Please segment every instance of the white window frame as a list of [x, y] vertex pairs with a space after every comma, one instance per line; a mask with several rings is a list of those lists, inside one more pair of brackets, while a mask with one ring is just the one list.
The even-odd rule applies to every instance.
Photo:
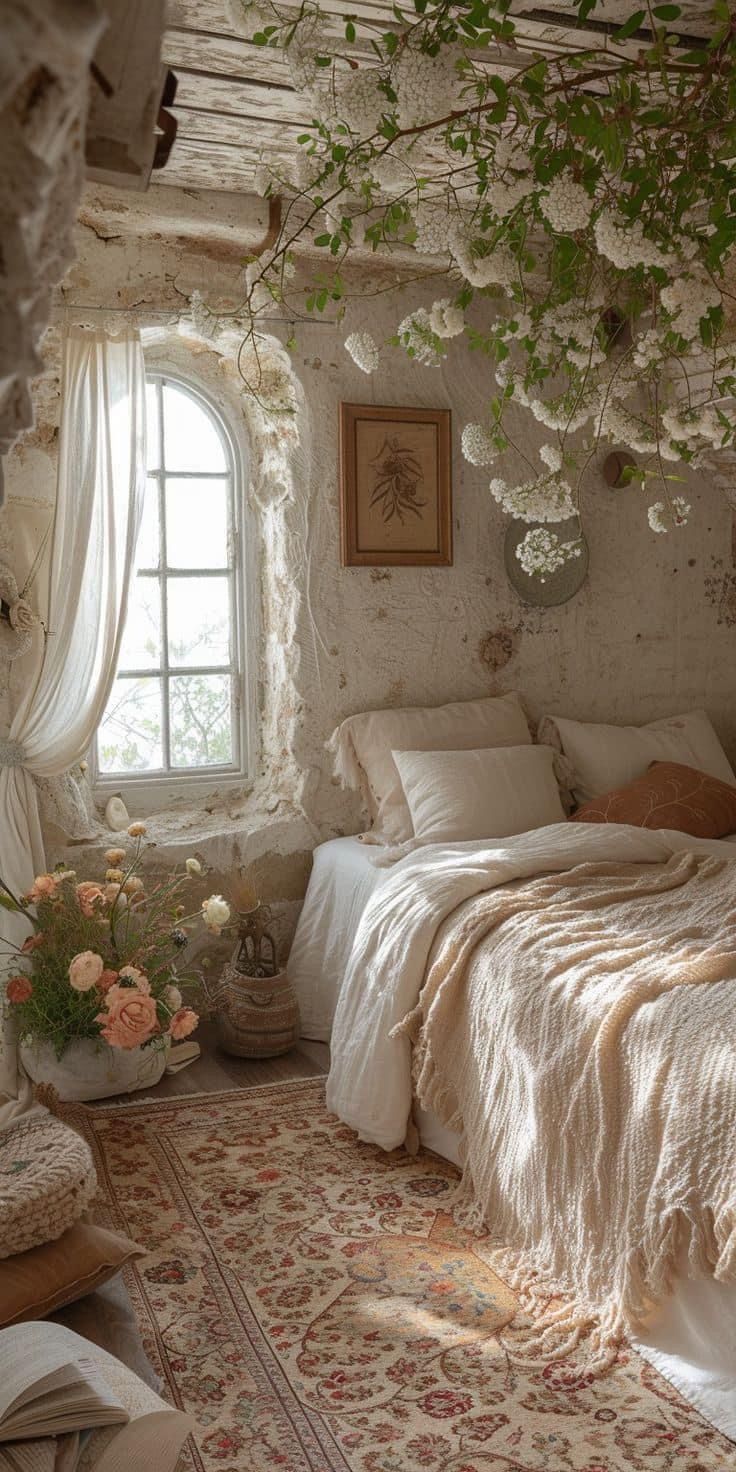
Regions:
[[[146, 370], [146, 383], [156, 383], [158, 398], [159, 468], [147, 473], [147, 479], [156, 479], [158, 485], [160, 532], [165, 549], [166, 530], [164, 485], [167, 475], [182, 479], [206, 479], [211, 472], [167, 471], [164, 454], [162, 388], [167, 382], [199, 403], [208, 414], [222, 439], [230, 475], [230, 573], [232, 646], [231, 707], [233, 740], [236, 751], [233, 763], [194, 769], [161, 768], [147, 772], [109, 773], [100, 771], [96, 736], [90, 754], [91, 773], [95, 794], [101, 802], [118, 793], [134, 807], [142, 804], [150, 811], [151, 802], [181, 799], [189, 792], [240, 788], [250, 775], [255, 744], [253, 726], [253, 696], [250, 651], [255, 621], [247, 554], [244, 455], [220, 407], [205, 390], [177, 367], [172, 369], [157, 364]], [[163, 681], [162, 735], [165, 754], [168, 748], [169, 708], [166, 686], [171, 675], [222, 672], [205, 666], [181, 669], [169, 665], [167, 640], [166, 599], [162, 597], [161, 662], [157, 669], [124, 670], [125, 675], [158, 676]], [[166, 563], [149, 575], [161, 583], [167, 577], [207, 575], [207, 569], [170, 569]]]

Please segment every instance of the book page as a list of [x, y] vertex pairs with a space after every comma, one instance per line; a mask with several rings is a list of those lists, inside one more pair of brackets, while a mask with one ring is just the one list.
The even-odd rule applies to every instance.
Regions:
[[123, 1422], [128, 1418], [125, 1408], [115, 1397], [100, 1371], [98, 1351], [95, 1347], [62, 1326], [42, 1323], [30, 1323], [10, 1327], [0, 1333], [0, 1440], [6, 1441], [33, 1434], [39, 1437], [82, 1427]]

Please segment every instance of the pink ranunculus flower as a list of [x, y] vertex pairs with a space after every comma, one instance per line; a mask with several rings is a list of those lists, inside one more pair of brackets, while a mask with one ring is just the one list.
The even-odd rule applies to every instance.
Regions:
[[103, 993], [109, 992], [110, 988], [115, 985], [118, 979], [118, 974], [115, 970], [108, 968], [104, 968], [97, 980], [96, 984], [99, 991]]
[[22, 1003], [29, 999], [33, 991], [33, 987], [29, 978], [22, 974], [13, 976], [9, 979], [6, 988], [6, 996], [8, 1001], [12, 1003]]
[[84, 881], [76, 886], [76, 893], [79, 905], [85, 917], [90, 918], [95, 915], [95, 906], [103, 901], [103, 892], [100, 886], [92, 881]]
[[79, 992], [86, 992], [95, 986], [104, 969], [104, 963], [102, 957], [98, 954], [89, 950], [78, 954], [73, 958], [69, 966], [68, 973], [71, 986]]
[[138, 1047], [150, 1039], [158, 1030], [155, 998], [129, 988], [112, 987], [108, 992], [105, 999], [107, 1010], [99, 1014], [96, 1020], [101, 1024], [100, 1033], [111, 1046], [126, 1049]]
[[172, 1016], [169, 1026], [169, 1030], [173, 1039], [178, 1041], [190, 1035], [197, 1027], [199, 1019], [197, 1014], [190, 1007], [182, 1007]]
[[53, 898], [56, 894], [58, 887], [58, 880], [56, 876], [52, 874], [46, 873], [35, 877], [34, 882], [26, 897], [32, 902], [36, 903], [41, 900]]

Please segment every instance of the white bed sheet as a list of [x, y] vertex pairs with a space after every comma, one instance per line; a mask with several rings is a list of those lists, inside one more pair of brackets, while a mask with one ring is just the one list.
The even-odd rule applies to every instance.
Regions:
[[297, 926], [288, 962], [289, 977], [299, 1002], [303, 1037], [329, 1042], [337, 1000], [355, 935], [367, 901], [377, 887], [395, 872], [395, 867], [376, 867], [376, 848], [352, 836], [328, 841], [316, 849], [307, 893]]
[[[316, 848], [311, 878], [289, 959], [289, 974], [299, 999], [304, 1037], [329, 1041], [338, 996], [363, 911], [370, 896], [398, 867], [377, 867], [373, 850], [354, 837], [332, 840]], [[631, 1342], [713, 1425], [736, 1442], [736, 1287], [708, 1280], [692, 1280], [683, 1272], [672, 1295], [660, 1306], [647, 1327]], [[418, 1110], [417, 1121], [423, 1145], [458, 1165], [460, 1137], [445, 1127], [430, 1111]], [[736, 843], [736, 834], [726, 841]]]

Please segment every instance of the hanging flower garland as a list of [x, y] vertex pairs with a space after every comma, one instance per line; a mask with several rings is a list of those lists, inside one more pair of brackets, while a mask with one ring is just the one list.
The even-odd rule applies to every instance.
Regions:
[[[736, 343], [728, 327], [728, 271], [736, 243], [736, 21], [725, 0], [703, 10], [701, 40], [678, 36], [679, 5], [648, 3], [615, 28], [584, 31], [597, 0], [576, 0], [565, 45], [540, 57], [517, 30], [507, 0], [414, 0], [414, 10], [395, 7], [391, 27], [347, 15], [340, 27], [309, 0], [297, 11], [233, 4], [254, 43], [280, 49], [314, 120], [301, 136], [299, 156], [290, 171], [263, 164], [256, 188], [288, 196], [279, 236], [268, 254], [247, 265], [245, 292], [252, 338], [259, 317], [278, 301], [295, 315], [345, 304], [345, 270], [358, 247], [384, 253], [412, 244], [418, 264], [410, 279], [435, 276], [441, 259], [453, 292], [403, 318], [389, 342], [420, 366], [439, 366], [461, 335], [487, 366], [489, 389], [486, 421], [464, 427], [462, 451], [473, 465], [488, 467], [501, 455], [522, 467], [514, 480], [493, 476], [489, 492], [509, 515], [531, 523], [559, 524], [580, 513], [585, 470], [603, 445], [627, 446], [640, 457], [634, 476], [657, 485], [648, 525], [660, 534], [686, 522], [691, 508], [676, 489], [679, 467], [736, 441]], [[526, 571], [543, 575], [581, 552], [579, 539], [562, 540], [546, 526], [529, 531], [516, 553]], [[523, 406], [552, 436], [534, 463], [510, 437], [508, 406]], [[361, 371], [374, 373], [385, 348], [366, 330], [349, 335], [344, 344]], [[308, 247], [327, 258], [307, 286], [295, 284], [295, 253]]]

